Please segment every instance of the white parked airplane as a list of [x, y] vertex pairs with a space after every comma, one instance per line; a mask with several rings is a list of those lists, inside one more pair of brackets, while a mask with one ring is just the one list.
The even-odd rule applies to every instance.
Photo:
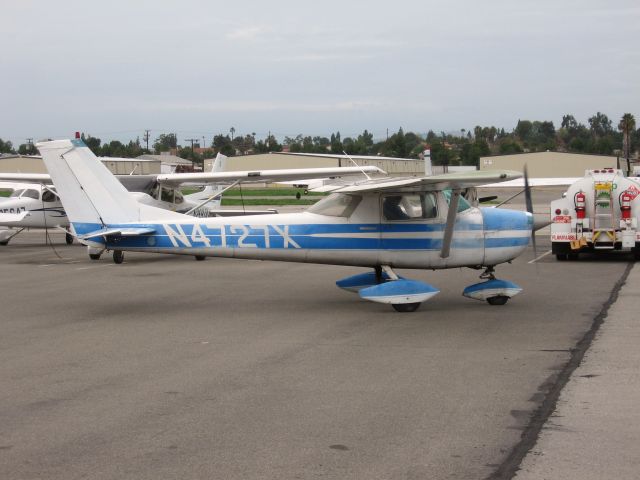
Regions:
[[[302, 179], [331, 176], [336, 177], [359, 175], [365, 173], [385, 173], [376, 167], [351, 168], [318, 168], [223, 172], [226, 156], [218, 154], [211, 171], [204, 173], [180, 173], [153, 175], [122, 175], [117, 177], [135, 200], [143, 204], [200, 217], [254, 214], [274, 214], [276, 210], [232, 210], [220, 208], [221, 195], [228, 189], [240, 183], [270, 182], [279, 180]], [[9, 198], [0, 199], [0, 226], [9, 227], [9, 230], [0, 230], [0, 245], [7, 245], [10, 239], [26, 228], [59, 228], [68, 229], [69, 224], [64, 209], [57, 196], [55, 186], [51, 185], [51, 177], [46, 174], [0, 173], [0, 181], [13, 181], [36, 182], [19, 187], [14, 183], [12, 188], [17, 188]], [[186, 195], [181, 194], [180, 187], [189, 184], [207, 186], [201, 191]], [[69, 232], [66, 237], [67, 244], [73, 242], [73, 237]], [[91, 258], [97, 258], [95, 253], [91, 253]]]
[[532, 232], [533, 218], [529, 212], [471, 207], [460, 195], [462, 189], [492, 182], [511, 180], [520, 176], [519, 172], [485, 171], [418, 178], [390, 178], [363, 181], [341, 189], [302, 213], [216, 218], [196, 218], [136, 203], [80, 139], [44, 142], [37, 144], [78, 237], [93, 248], [112, 250], [115, 263], [122, 263], [125, 251], [152, 252], [357, 266], [371, 268], [371, 272], [356, 275], [336, 282], [339, 287], [358, 292], [362, 299], [393, 305], [397, 311], [414, 311], [421, 303], [439, 293], [436, 288], [424, 282], [398, 277], [393, 268], [436, 269], [467, 267], [485, 270], [481, 276], [484, 281], [464, 288], [463, 295], [495, 305], [502, 304], [522, 290], [514, 283], [494, 278], [494, 266], [511, 261], [525, 250]]

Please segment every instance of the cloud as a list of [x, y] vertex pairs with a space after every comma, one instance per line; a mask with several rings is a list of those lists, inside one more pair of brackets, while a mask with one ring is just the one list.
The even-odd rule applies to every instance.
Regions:
[[249, 41], [254, 41], [261, 37], [270, 31], [270, 29], [266, 27], [258, 25], [252, 26], [245, 26], [234, 29], [226, 34], [225, 37], [230, 40]]

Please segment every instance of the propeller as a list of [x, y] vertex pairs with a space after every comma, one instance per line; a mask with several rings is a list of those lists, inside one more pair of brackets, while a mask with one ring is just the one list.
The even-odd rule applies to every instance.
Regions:
[[[527, 165], [525, 164], [523, 172], [524, 176], [524, 188], [526, 210], [533, 216], [533, 205], [531, 192], [531, 188], [529, 182], [529, 178], [528, 174]], [[533, 247], [534, 251], [534, 258], [537, 258], [537, 250], [535, 234], [535, 228], [532, 228], [531, 237]]]

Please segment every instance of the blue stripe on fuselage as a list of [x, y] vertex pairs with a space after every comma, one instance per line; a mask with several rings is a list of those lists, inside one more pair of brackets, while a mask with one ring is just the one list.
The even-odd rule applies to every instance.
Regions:
[[[140, 228], [153, 228], [156, 233], [143, 235], [118, 237], [116, 242], [108, 242], [107, 247], [126, 248], [255, 248], [262, 249], [369, 250], [383, 248], [393, 250], [440, 250], [442, 246], [442, 238], [388, 238], [389, 234], [441, 232], [445, 229], [443, 224], [311, 224], [287, 225], [210, 225], [195, 223], [181, 224], [113, 224], [105, 228], [131, 227]], [[496, 248], [526, 245], [529, 237], [514, 236], [510, 237], [485, 239], [484, 244], [485, 248]], [[452, 248], [467, 249], [482, 248], [482, 240], [478, 238], [458, 238], [454, 236]], [[78, 235], [89, 234], [105, 227], [94, 223], [74, 223], [74, 229]], [[456, 224], [456, 232], [477, 231], [481, 224]], [[376, 235], [370, 237], [358, 234], [386, 234], [383, 239]], [[93, 242], [104, 243], [103, 237], [96, 237]], [[326, 236], [332, 234], [341, 235], [334, 237]], [[353, 233], [353, 237], [345, 236]]]

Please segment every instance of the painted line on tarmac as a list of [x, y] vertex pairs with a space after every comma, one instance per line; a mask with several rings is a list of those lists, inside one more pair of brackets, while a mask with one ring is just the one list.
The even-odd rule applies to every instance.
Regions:
[[526, 263], [531, 264], [532, 264], [543, 258], [548, 255], [552, 253], [552, 250], [550, 250], [540, 255], [536, 258]]
[[80, 263], [80, 261], [78, 260], [74, 260], [70, 258], [68, 259], [62, 258], [60, 262], [57, 263], [45, 264], [38, 265], [41, 267], [45, 267], [61, 265], [67, 265]]
[[86, 267], [80, 267], [75, 269], [76, 271], [80, 271], [98, 268], [111, 267], [115, 265], [114, 263], [103, 263], [103, 264], [84, 266]]

